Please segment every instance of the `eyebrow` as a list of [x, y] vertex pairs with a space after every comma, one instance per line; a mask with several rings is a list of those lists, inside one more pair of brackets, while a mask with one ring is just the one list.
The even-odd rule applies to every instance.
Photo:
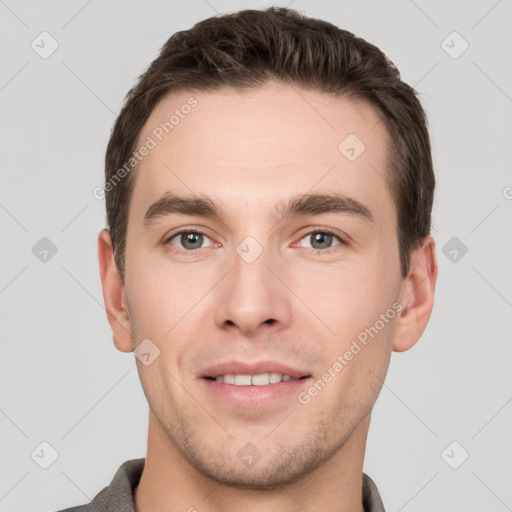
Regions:
[[[284, 201], [279, 202], [274, 211], [275, 216], [282, 218], [294, 216], [317, 215], [331, 213], [337, 214], [341, 213], [359, 217], [374, 223], [374, 218], [370, 210], [364, 205], [358, 201], [344, 195], [336, 193], [322, 193], [320, 194], [307, 194], [296, 196]], [[222, 208], [210, 198], [205, 196], [186, 197], [167, 193], [149, 207], [144, 216], [143, 223], [147, 228], [157, 219], [168, 215], [177, 214], [222, 219], [223, 215]]]

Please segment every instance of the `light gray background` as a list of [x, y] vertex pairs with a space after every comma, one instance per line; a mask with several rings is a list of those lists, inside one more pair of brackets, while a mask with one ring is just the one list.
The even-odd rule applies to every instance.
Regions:
[[[2, 62], [0, 71], [1, 167], [0, 209], [1, 237], [0, 307], [1, 315], [0, 396], [0, 511], [49, 511], [89, 501], [109, 482], [122, 461], [145, 456], [148, 407], [138, 379], [134, 356], [115, 350], [103, 306], [96, 252], [96, 235], [104, 225], [104, 204], [93, 196], [93, 189], [102, 184], [104, 154], [111, 127], [128, 90], [171, 34], [209, 16], [243, 8], [261, 8], [272, 4], [260, 1], [193, 0], [189, 1], [28, 1], [0, 0]], [[364, 469], [377, 483], [388, 511], [512, 511], [512, 270], [512, 175], [511, 171], [512, 111], [512, 0], [458, 2], [415, 0], [329, 2], [294, 0], [290, 6], [309, 15], [326, 19], [363, 37], [380, 47], [398, 65], [404, 79], [419, 90], [430, 121], [438, 186], [433, 220], [440, 270], [434, 314], [424, 337], [411, 351], [393, 355], [387, 379], [374, 410]], [[49, 32], [60, 46], [48, 59], [41, 58], [30, 46], [43, 30]], [[30, 456], [46, 440], [60, 455], [48, 469], [42, 469]], [[48, 237], [59, 249], [45, 264], [31, 250], [42, 237]], [[441, 250], [455, 236], [469, 249], [453, 263]], [[470, 46], [457, 59], [447, 54], [459, 52], [465, 43], [451, 32], [457, 31]], [[451, 468], [463, 455], [466, 450], [470, 457], [457, 469]], [[444, 453], [451, 441], [459, 443]]]

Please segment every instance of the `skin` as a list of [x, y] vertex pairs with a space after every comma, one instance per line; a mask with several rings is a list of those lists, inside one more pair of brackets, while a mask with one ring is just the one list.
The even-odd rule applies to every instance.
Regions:
[[[424, 331], [432, 309], [437, 270], [434, 240], [429, 236], [412, 255], [408, 277], [401, 277], [396, 226], [396, 210], [385, 179], [388, 136], [374, 109], [365, 103], [273, 83], [243, 93], [229, 89], [171, 93], [155, 108], [140, 135], [140, 142], [193, 95], [199, 104], [139, 163], [129, 213], [124, 284], [114, 263], [109, 233], [104, 229], [97, 239], [104, 299], [116, 348], [129, 353], [148, 337], [161, 353], [148, 367], [136, 360], [140, 378], [150, 409], [146, 465], [134, 498], [138, 512], [187, 510], [208, 511], [362, 511], [362, 469], [371, 411], [383, 384], [392, 351], [406, 351], [414, 345]], [[208, 392], [198, 374], [208, 366], [227, 360], [247, 361], [276, 360], [308, 371], [316, 380], [350, 347], [353, 340], [398, 301], [404, 308], [306, 405], [300, 404], [295, 393], [263, 407], [235, 408]], [[374, 221], [344, 212], [281, 218], [274, 216], [274, 206], [280, 201], [302, 194], [334, 191], [359, 201], [369, 209]], [[223, 207], [222, 220], [178, 214], [162, 216], [145, 228], [143, 221], [146, 210], [166, 192], [189, 196], [206, 195]], [[193, 227], [206, 233], [202, 247], [190, 256], [175, 234]], [[338, 149], [338, 144], [351, 132], [366, 144], [366, 150], [352, 163]], [[234, 250], [249, 234], [261, 245], [263, 253], [250, 265]], [[250, 468], [242, 463], [236, 453], [249, 441], [261, 452], [261, 459]], [[312, 234], [320, 232], [330, 227], [345, 243], [334, 237], [329, 248], [312, 249]]]

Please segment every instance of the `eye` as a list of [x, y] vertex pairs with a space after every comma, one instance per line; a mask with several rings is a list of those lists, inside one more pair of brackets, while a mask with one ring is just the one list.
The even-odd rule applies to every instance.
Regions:
[[198, 249], [203, 248], [203, 244], [206, 240], [210, 240], [205, 234], [198, 231], [182, 231], [171, 236], [166, 242], [182, 250], [187, 251], [192, 251]]
[[[334, 246], [339, 245], [345, 243], [342, 239], [333, 233], [324, 229], [325, 230], [316, 230], [309, 233], [301, 239], [301, 243], [304, 239], [305, 240], [309, 241], [309, 245], [300, 245], [303, 247], [308, 247], [315, 250], [322, 250], [329, 249]], [[337, 243], [332, 244], [337, 241]]]
[[[209, 246], [217, 245], [206, 235], [199, 231], [191, 230], [176, 233], [169, 237], [166, 242], [183, 251], [190, 252]], [[325, 229], [312, 231], [301, 238], [299, 244], [301, 247], [310, 248], [314, 250], [319, 250], [323, 252], [329, 252], [330, 248], [346, 243], [341, 238], [332, 232]], [[205, 246], [204, 243], [210, 241], [211, 243]]]

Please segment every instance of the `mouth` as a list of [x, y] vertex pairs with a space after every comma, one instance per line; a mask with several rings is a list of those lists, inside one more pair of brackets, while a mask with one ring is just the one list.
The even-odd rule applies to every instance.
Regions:
[[275, 361], [263, 361], [254, 363], [231, 361], [212, 366], [199, 375], [200, 381], [204, 383], [204, 388], [210, 397], [232, 407], [243, 409], [260, 408], [287, 399], [300, 392], [305, 385], [310, 384], [313, 375], [310, 371], [291, 367]]
[[311, 377], [311, 375], [305, 375], [299, 378], [292, 377], [291, 375], [273, 372], [271, 373], [263, 373], [255, 375], [241, 374], [234, 374], [218, 375], [215, 377], [204, 377], [208, 380], [214, 381], [237, 386], [264, 386], [304, 379]]

